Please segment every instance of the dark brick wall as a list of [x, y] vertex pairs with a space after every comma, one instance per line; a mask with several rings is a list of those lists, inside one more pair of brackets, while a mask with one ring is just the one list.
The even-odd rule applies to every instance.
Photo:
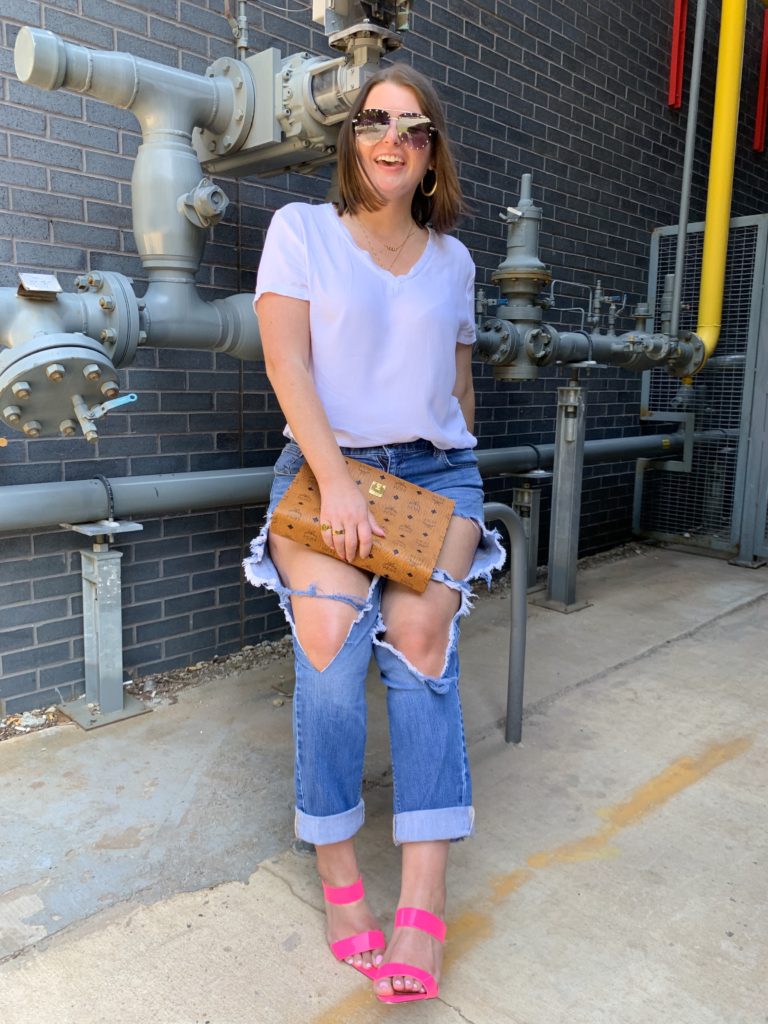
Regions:
[[[584, 0], [416, 2], [415, 25], [400, 56], [433, 77], [448, 108], [464, 187], [472, 209], [458, 231], [478, 262], [478, 283], [485, 286], [504, 254], [505, 231], [497, 213], [517, 198], [521, 172], [534, 172], [534, 197], [543, 207], [542, 258], [552, 266], [557, 284], [550, 322], [573, 328], [596, 279], [634, 305], [646, 292], [648, 240], [653, 227], [676, 222], [686, 109], [670, 113], [665, 101], [673, 5], [656, 0], [639, 5]], [[0, 286], [15, 286], [18, 270], [51, 270], [68, 291], [82, 270], [115, 270], [134, 277], [139, 295], [145, 284], [131, 235], [130, 175], [139, 140], [134, 116], [78, 94], [44, 92], [21, 84], [13, 74], [12, 47], [20, 24], [42, 26], [83, 45], [121, 50], [201, 74], [212, 60], [234, 51], [221, 0], [50, 0], [4, 0], [0, 41]], [[280, 446], [282, 420], [262, 368], [208, 353], [146, 349], [121, 375], [123, 384], [141, 395], [134, 412], [108, 416], [96, 447], [77, 440], [27, 440], [0, 427], [9, 444], [0, 450], [2, 485], [271, 464]], [[138, 675], [225, 653], [285, 627], [272, 597], [242, 587], [238, 565], [263, 511], [253, 507], [147, 520], [140, 538], [122, 542], [126, 668]], [[79, 555], [84, 539], [52, 530], [0, 536], [0, 705], [17, 710], [65, 698], [82, 687]], [[252, 289], [263, 235], [273, 210], [295, 197], [323, 198], [328, 174], [222, 182], [233, 204], [211, 238], [198, 279], [203, 296], [210, 298]], [[557, 372], [543, 372], [536, 382], [497, 384], [485, 365], [477, 363], [478, 436], [484, 448], [553, 441]], [[622, 463], [585, 470], [581, 550], [585, 555], [623, 541], [630, 535], [633, 464]], [[765, 156], [752, 154], [761, 7], [753, 2], [750, 9], [733, 213], [763, 213], [768, 205]], [[588, 439], [638, 433], [639, 377], [611, 369], [592, 372], [589, 387]], [[250, 4], [251, 47], [327, 53], [324, 34], [310, 24], [309, 12], [281, 14], [272, 7]], [[719, 5], [711, 3], [691, 218], [703, 218]], [[510, 500], [510, 480], [488, 480], [489, 498]], [[549, 488], [544, 488], [541, 552], [546, 553]], [[694, 34], [691, 10], [687, 68]]]

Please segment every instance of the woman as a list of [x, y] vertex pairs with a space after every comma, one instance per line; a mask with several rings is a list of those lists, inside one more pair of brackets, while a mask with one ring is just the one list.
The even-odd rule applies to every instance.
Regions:
[[[471, 374], [474, 268], [466, 247], [445, 232], [454, 224], [463, 204], [439, 101], [429, 81], [402, 63], [378, 72], [366, 83], [339, 134], [339, 204], [290, 204], [274, 214], [259, 269], [255, 299], [268, 374], [287, 422], [288, 443], [276, 463], [270, 512], [306, 458], [320, 485], [322, 536], [340, 559], [313, 552], [279, 536], [266, 537], [270, 517], [244, 565], [250, 582], [276, 590], [293, 632], [296, 666], [294, 717], [297, 836], [315, 845], [326, 902], [328, 939], [334, 954], [373, 979], [375, 995], [385, 1002], [429, 998], [437, 993], [444, 935], [445, 873], [449, 842], [472, 834], [474, 818], [458, 687], [458, 619], [470, 609], [469, 579], [489, 576], [505, 557], [497, 538], [483, 527], [482, 488], [473, 449], [474, 395]], [[434, 574], [423, 595], [375, 577], [349, 564], [356, 554], [367, 556], [374, 538], [385, 534], [345, 469], [345, 453], [454, 499], [457, 505]], [[388, 945], [365, 901], [353, 839], [363, 820], [362, 775], [365, 740], [365, 679], [372, 651], [386, 685], [394, 784], [394, 842], [402, 845], [402, 880], [394, 931]]]

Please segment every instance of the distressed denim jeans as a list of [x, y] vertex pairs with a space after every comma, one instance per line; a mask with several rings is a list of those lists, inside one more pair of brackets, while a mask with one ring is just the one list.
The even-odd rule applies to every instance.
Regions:
[[[455, 513], [477, 521], [482, 535], [467, 579], [455, 580], [441, 568], [434, 571], [433, 579], [459, 592], [459, 607], [452, 620], [441, 673], [434, 678], [420, 672], [387, 640], [386, 627], [379, 610], [385, 580], [373, 576], [367, 597], [324, 593], [319, 585], [294, 593], [284, 586], [268, 552], [267, 537], [271, 512], [304, 461], [299, 447], [290, 441], [275, 464], [275, 479], [265, 526], [252, 544], [252, 554], [244, 563], [249, 582], [275, 590], [292, 630], [296, 672], [293, 714], [295, 749], [296, 835], [319, 846], [352, 838], [364, 821], [362, 790], [366, 729], [366, 677], [372, 653], [386, 689], [393, 776], [393, 836], [396, 843], [467, 837], [475, 830], [471, 780], [459, 691], [459, 619], [471, 609], [470, 580], [479, 577], [489, 581], [492, 570], [503, 565], [504, 553], [497, 536], [483, 526], [481, 482], [472, 450], [441, 451], [424, 440], [374, 448], [343, 449], [343, 453], [455, 499]], [[291, 610], [291, 594], [326, 600], [341, 600], [358, 611], [341, 648], [323, 670], [316, 669], [300, 645]]]

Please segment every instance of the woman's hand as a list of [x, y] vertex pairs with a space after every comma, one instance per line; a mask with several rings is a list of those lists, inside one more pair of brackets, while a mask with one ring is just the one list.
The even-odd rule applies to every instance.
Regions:
[[332, 486], [321, 487], [321, 530], [325, 544], [344, 560], [350, 562], [356, 557], [367, 558], [370, 553], [374, 536], [385, 537], [385, 531], [380, 527], [362, 495], [350, 478]]

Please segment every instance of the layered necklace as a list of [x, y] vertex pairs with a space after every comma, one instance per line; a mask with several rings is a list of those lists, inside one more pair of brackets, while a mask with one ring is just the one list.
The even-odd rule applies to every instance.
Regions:
[[[367, 242], [372, 255], [376, 262], [386, 270], [392, 270], [403, 249], [413, 233], [416, 227], [415, 221], [411, 220], [408, 232], [402, 241], [397, 245], [393, 246], [377, 240], [374, 240], [367, 230], [362, 220], [358, 219], [357, 223], [359, 224]], [[385, 251], [394, 254], [391, 259], [385, 255]]]

